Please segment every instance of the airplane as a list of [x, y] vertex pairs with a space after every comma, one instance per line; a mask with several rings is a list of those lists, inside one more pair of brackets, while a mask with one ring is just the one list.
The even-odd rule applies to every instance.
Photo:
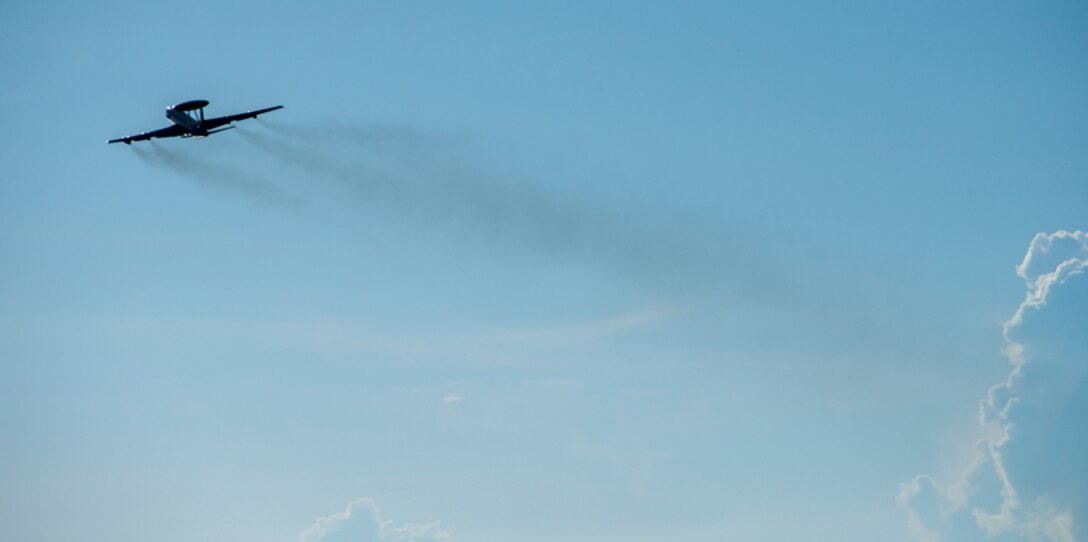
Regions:
[[265, 113], [283, 108], [282, 105], [231, 115], [207, 119], [204, 115], [204, 108], [210, 103], [206, 100], [190, 100], [166, 108], [166, 118], [174, 124], [164, 128], [109, 140], [108, 144], [121, 142], [130, 145], [135, 141], [142, 141], [154, 138], [179, 137], [205, 137], [211, 134], [234, 128], [234, 126], [221, 127], [237, 121], [253, 118]]

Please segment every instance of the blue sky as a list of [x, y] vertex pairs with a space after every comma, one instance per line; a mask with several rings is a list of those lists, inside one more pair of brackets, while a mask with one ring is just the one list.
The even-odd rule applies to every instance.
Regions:
[[[1084, 353], [1088, 125], [1086, 7], [1077, 3], [628, 3], [369, 2], [188, 4], [7, 2], [0, 9], [0, 393], [0, 533], [18, 540], [304, 541], [423, 540], [483, 541], [818, 540], [1083, 540], [1085, 520]], [[209, 116], [280, 104], [286, 108], [211, 138], [106, 146], [105, 140], [166, 126], [165, 106], [198, 97], [210, 100]]]

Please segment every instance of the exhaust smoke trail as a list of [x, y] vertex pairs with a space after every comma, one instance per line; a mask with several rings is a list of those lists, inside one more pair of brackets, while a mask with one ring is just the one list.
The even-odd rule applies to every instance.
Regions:
[[278, 188], [271, 180], [255, 171], [243, 169], [226, 164], [214, 163], [203, 158], [194, 153], [168, 149], [152, 141], [148, 150], [136, 145], [133, 150], [140, 159], [152, 166], [167, 170], [194, 180], [206, 186], [219, 190], [241, 194], [268, 202], [295, 208], [299, 207], [301, 203], [299, 199], [290, 196]]
[[733, 294], [762, 291], [761, 286], [779, 280], [761, 245], [730, 232], [703, 227], [687, 216], [614, 206], [568, 189], [559, 189], [520, 175], [487, 168], [463, 139], [433, 134], [406, 126], [339, 122], [290, 124], [258, 118], [258, 126], [241, 126], [233, 132], [257, 154], [233, 151], [229, 160], [151, 142], [150, 148], [132, 147], [140, 159], [151, 165], [197, 181], [206, 186], [298, 210], [345, 211], [350, 229], [370, 219], [410, 226], [423, 226], [439, 237], [452, 235], [500, 250], [503, 255], [588, 263], [615, 277], [653, 282], [656, 286], [683, 291], [727, 288]]
[[255, 149], [277, 161], [284, 168], [303, 175], [307, 183], [320, 182], [372, 210], [382, 210], [413, 222], [455, 228], [479, 238], [533, 254], [588, 260], [673, 282], [705, 283], [723, 275], [735, 282], [764, 281], [754, 271], [748, 272], [738, 263], [751, 257], [752, 248], [737, 237], [697, 226], [689, 217], [663, 216], [605, 205], [585, 195], [548, 189], [522, 176], [487, 170], [467, 155], [465, 143], [456, 139], [431, 135], [409, 127], [331, 123], [297, 125], [261, 119], [262, 131], [239, 129], [240, 136]]

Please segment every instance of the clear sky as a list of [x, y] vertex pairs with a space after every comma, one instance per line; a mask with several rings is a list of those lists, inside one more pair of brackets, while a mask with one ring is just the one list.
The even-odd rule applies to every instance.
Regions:
[[[0, 7], [0, 538], [31, 541], [189, 542], [537, 541], [1088, 540], [1088, 344], [1088, 99], [1088, 6], [1078, 2], [185, 2], [15, 2]], [[208, 116], [282, 104], [286, 108], [209, 138], [108, 145], [105, 140], [167, 126], [164, 107], [190, 99], [209, 99]]]

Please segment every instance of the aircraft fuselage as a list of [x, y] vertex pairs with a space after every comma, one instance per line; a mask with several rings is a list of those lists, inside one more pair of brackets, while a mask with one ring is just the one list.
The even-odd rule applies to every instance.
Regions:
[[207, 136], [208, 132], [201, 127], [199, 121], [193, 118], [186, 113], [175, 109], [171, 107], [166, 109], [166, 118], [175, 124], [180, 126], [194, 136]]

